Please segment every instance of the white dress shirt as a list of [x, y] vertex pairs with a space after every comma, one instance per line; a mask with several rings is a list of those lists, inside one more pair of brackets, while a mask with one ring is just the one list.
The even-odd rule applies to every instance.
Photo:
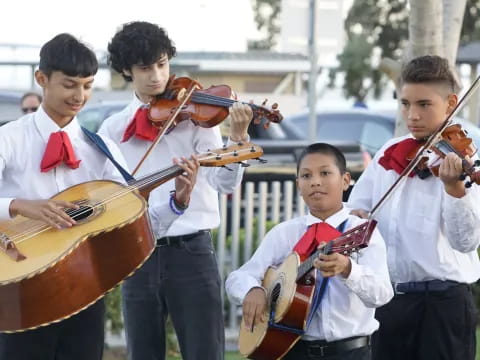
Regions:
[[[445, 192], [443, 182], [433, 175], [423, 180], [416, 176], [405, 179], [375, 215], [379, 229], [385, 240], [390, 276], [393, 282], [425, 281], [434, 279], [445, 280], [452, 280], [465, 283], [475, 282], [480, 277], [480, 264], [476, 249], [480, 241], [480, 195], [478, 186], [474, 184], [472, 188], [466, 190], [467, 194], [461, 198], [452, 197]], [[378, 162], [388, 147], [409, 137], [405, 136], [388, 141], [378, 152], [353, 188], [348, 204], [353, 209], [361, 208], [370, 211], [399, 176], [394, 170], [385, 170]]]
[[[217, 227], [220, 221], [217, 191], [230, 194], [241, 181], [243, 174], [243, 168], [237, 164], [231, 164], [227, 166], [234, 171], [222, 168], [201, 168], [198, 173], [196, 183], [192, 192], [189, 206], [183, 215], [179, 216], [173, 213], [168, 206], [171, 191], [175, 189], [175, 179], [166, 182], [151, 192], [149, 200], [149, 211], [152, 223], [152, 228], [157, 237], [183, 235], [193, 233], [200, 230], [209, 229]], [[219, 127], [203, 128], [187, 120], [181, 122], [170, 133], [165, 135], [160, 142], [149, 155], [135, 176], [136, 180], [142, 176], [172, 165], [172, 159], [183, 156], [188, 158], [192, 155], [223, 147]], [[122, 111], [109, 117], [101, 126], [99, 133], [112, 139], [119, 147], [125, 157], [130, 169], [134, 169], [153, 142], [138, 139], [134, 135], [126, 142], [121, 142], [126, 128], [133, 118], [138, 108], [143, 104], [134, 94], [132, 102]]]
[[[47, 199], [69, 187], [86, 181], [104, 179], [125, 183], [124, 179], [116, 168], [84, 134], [75, 117], [65, 128], [60, 128], [45, 112], [41, 106], [37, 111], [26, 115], [17, 120], [0, 127], [0, 219], [10, 219], [9, 208], [12, 199], [19, 198], [30, 200]], [[61, 130], [68, 134], [76, 157], [81, 161], [77, 169], [71, 169], [63, 163], [57, 167], [45, 173], [41, 172], [40, 165], [51, 133]], [[114, 143], [104, 138], [104, 139], [112, 154], [121, 165], [126, 167], [125, 161], [119, 150]]]
[[[332, 341], [357, 336], [370, 335], [380, 326], [374, 316], [374, 308], [386, 304], [394, 295], [388, 274], [384, 241], [376, 229], [372, 236], [368, 247], [361, 250], [356, 254], [351, 255], [352, 268], [349, 277], [345, 279], [339, 275], [331, 278], [329, 282], [322, 300], [303, 338], [307, 340], [322, 339]], [[279, 266], [291, 252], [294, 247], [307, 230], [308, 226], [322, 221], [312, 215], [308, 214], [279, 224], [269, 231], [258, 247], [251, 259], [237, 270], [231, 273], [226, 280], [226, 290], [230, 299], [238, 304], [242, 303], [247, 293], [254, 287], [260, 286], [265, 273], [269, 266]], [[349, 214], [350, 210], [345, 207], [325, 220], [332, 227], [337, 227], [348, 218], [345, 231], [366, 221]]]

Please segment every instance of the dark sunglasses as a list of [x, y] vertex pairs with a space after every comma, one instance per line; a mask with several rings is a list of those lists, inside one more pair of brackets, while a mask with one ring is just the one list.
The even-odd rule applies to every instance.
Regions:
[[21, 109], [24, 114], [37, 111], [38, 107], [22, 107]]

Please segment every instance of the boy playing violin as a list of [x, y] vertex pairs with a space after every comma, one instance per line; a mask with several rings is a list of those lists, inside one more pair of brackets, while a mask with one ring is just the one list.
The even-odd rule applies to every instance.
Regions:
[[[188, 360], [201, 359], [218, 360], [224, 357], [224, 329], [220, 279], [209, 229], [219, 226], [218, 192], [229, 193], [241, 182], [243, 171], [241, 165], [233, 164], [228, 168], [212, 168], [200, 170], [196, 186], [189, 199], [179, 199], [170, 181], [151, 192], [149, 201], [152, 226], [157, 236], [157, 248], [147, 262], [130, 278], [125, 281], [122, 292], [129, 359], [137, 360], [152, 359], [164, 359], [166, 351], [165, 319], [170, 315], [178, 338], [183, 359]], [[163, 28], [147, 22], [133, 22], [124, 25], [114, 36], [108, 46], [110, 66], [133, 85], [134, 93], [131, 103], [122, 111], [106, 120], [99, 131], [117, 143], [131, 169], [135, 168], [152, 143], [158, 132], [145, 115], [145, 107], [155, 96], [164, 94], [170, 76], [169, 62], [177, 51]], [[172, 157], [184, 157], [223, 147], [219, 127], [203, 128], [188, 121], [182, 121], [159, 142], [141, 168], [139, 173], [149, 173], [167, 165]], [[249, 106], [237, 103], [230, 109], [231, 129], [229, 144], [248, 141], [247, 129], [253, 114]], [[169, 203], [172, 209], [168, 216], [159, 216], [158, 209]]]
[[[339, 234], [364, 222], [342, 204], [342, 195], [350, 183], [350, 175], [346, 170], [346, 162], [342, 153], [336, 147], [323, 143], [318, 143], [307, 146], [300, 156], [297, 167], [297, 187], [309, 210], [309, 214], [286, 221], [274, 227], [264, 238], [250, 260], [227, 277], [226, 284], [227, 293], [232, 300], [243, 305], [243, 314], [246, 328], [250, 329], [261, 321], [267, 321], [265, 314], [267, 297], [265, 289], [260, 286], [268, 267], [281, 264], [294, 250], [302, 258], [310, 256], [320, 244], [307, 237], [311, 230], [316, 228], [316, 240], [328, 231], [335, 231]], [[374, 308], [386, 304], [393, 295], [387, 270], [385, 246], [379, 232], [375, 229], [368, 246], [350, 257], [335, 253], [328, 255], [322, 254], [313, 262], [323, 278], [330, 278], [321, 302], [303, 336], [286, 355], [284, 359], [301, 360], [305, 359], [356, 360], [370, 359], [370, 335], [379, 328], [374, 316]]]
[[[460, 178], [462, 171], [462, 161], [455, 153], [448, 153], [439, 167], [439, 177], [416, 173], [406, 179], [377, 213], [379, 228], [386, 241], [388, 265], [395, 296], [389, 304], [377, 309], [376, 316], [380, 323], [380, 329], [373, 338], [373, 358], [378, 360], [403, 359], [433, 360], [438, 359], [475, 359], [475, 335], [476, 313], [471, 286], [480, 277], [480, 266], [477, 249], [480, 240], [479, 209], [480, 194], [476, 186], [466, 189]], [[401, 113], [411, 134], [387, 141], [355, 185], [348, 204], [366, 216], [365, 211], [369, 211], [397, 179], [406, 164], [406, 155], [439, 127], [457, 104], [456, 84], [447, 60], [437, 56], [424, 56], [412, 60], [404, 68], [401, 75]]]

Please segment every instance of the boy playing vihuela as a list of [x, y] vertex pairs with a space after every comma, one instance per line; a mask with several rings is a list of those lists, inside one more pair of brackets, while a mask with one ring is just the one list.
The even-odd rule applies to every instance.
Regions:
[[[347, 189], [350, 183], [350, 175], [346, 170], [345, 156], [336, 148], [328, 144], [316, 143], [307, 147], [300, 156], [297, 166], [297, 187], [309, 210], [308, 214], [278, 224], [267, 234], [250, 260], [238, 269], [230, 274], [226, 282], [227, 293], [234, 302], [243, 304], [243, 315], [246, 328], [251, 329], [269, 318], [266, 313], [267, 303], [266, 291], [261, 285], [265, 273], [269, 267], [279, 265], [295, 250], [302, 259], [311, 255], [322, 244], [314, 241], [321, 237], [321, 233], [332, 228], [340, 233], [362, 224], [363, 220], [354, 215], [342, 203], [343, 191]], [[319, 351], [323, 354], [321, 359], [370, 359], [370, 335], [379, 328], [374, 316], [374, 308], [386, 304], [393, 295], [387, 268], [385, 246], [381, 235], [375, 230], [372, 235], [368, 246], [349, 257], [336, 253], [319, 255], [314, 264], [321, 276], [317, 276], [317, 287], [322, 278], [330, 278], [321, 302], [313, 314], [305, 333], [283, 358], [288, 359], [309, 359]], [[315, 239], [306, 235], [314, 228], [316, 232]]]

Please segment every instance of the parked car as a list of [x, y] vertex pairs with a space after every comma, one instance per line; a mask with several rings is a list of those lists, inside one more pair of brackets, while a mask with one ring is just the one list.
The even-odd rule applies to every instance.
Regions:
[[78, 113], [77, 118], [81, 125], [93, 132], [97, 132], [101, 125], [104, 120], [110, 116], [120, 111], [128, 105], [128, 102], [124, 101], [104, 101], [106, 102], [90, 103], [92, 104], [87, 103], [83, 109]]
[[[347, 149], [340, 147], [346, 156], [347, 162], [347, 166], [355, 179], [359, 176], [369, 161], [381, 147], [383, 144], [394, 136], [396, 114], [394, 111], [388, 112], [377, 112], [366, 109], [352, 109], [341, 111], [326, 111], [317, 113], [317, 132], [316, 141], [327, 142], [334, 144], [339, 141], [359, 144], [363, 156], [355, 155]], [[299, 138], [307, 140], [309, 136], [309, 112], [304, 112], [285, 119], [284, 126], [289, 132], [293, 133], [292, 137]], [[455, 122], [459, 122], [473, 140], [478, 149], [480, 147], [480, 129], [471, 123], [460, 118], [455, 118]]]

